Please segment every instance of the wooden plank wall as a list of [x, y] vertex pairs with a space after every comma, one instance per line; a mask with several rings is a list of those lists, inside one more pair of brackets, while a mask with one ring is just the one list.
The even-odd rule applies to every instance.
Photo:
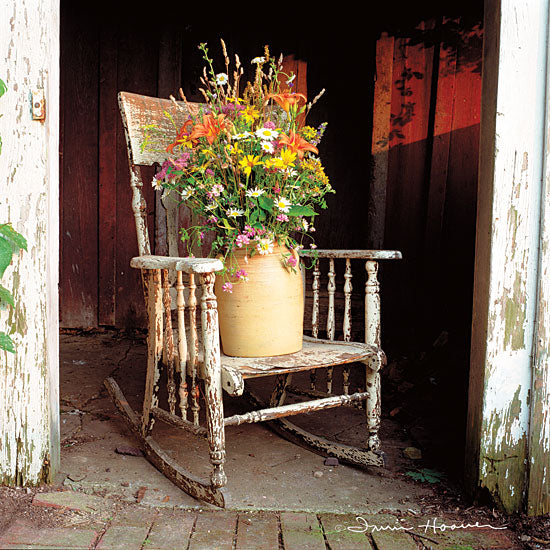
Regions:
[[384, 299], [392, 327], [401, 324], [400, 334], [416, 339], [420, 331], [436, 338], [441, 331], [459, 331], [459, 339], [467, 343], [471, 317], [471, 303], [476, 204], [481, 90], [482, 27], [476, 22], [466, 24], [459, 19], [440, 18], [427, 20], [407, 35], [381, 35], [377, 45], [377, 80], [374, 93], [373, 172], [369, 210], [369, 224], [373, 229], [372, 244], [402, 250], [404, 262], [385, 268]]
[[[318, 50], [302, 48], [300, 59], [309, 59], [307, 83], [311, 97], [326, 85], [327, 92], [314, 114], [320, 121], [329, 120], [329, 130], [322, 146], [327, 171], [337, 191], [317, 225], [316, 241], [320, 247], [395, 248], [404, 251], [405, 261], [385, 266], [382, 274], [385, 323], [398, 340], [418, 325], [418, 302], [432, 307], [420, 307], [436, 333], [449, 319], [440, 319], [445, 306], [459, 308], [462, 328], [468, 326], [475, 226], [475, 187], [477, 180], [477, 145], [479, 126], [481, 38], [479, 28], [464, 28], [461, 21], [426, 20], [414, 33], [389, 34], [375, 46], [378, 33], [371, 38], [372, 52], [365, 57], [365, 69], [371, 76], [376, 56], [378, 80], [374, 86], [365, 75], [364, 93], [369, 102], [374, 92], [374, 109], [359, 123], [362, 139], [348, 139], [350, 129], [358, 131], [345, 117], [335, 117], [342, 95], [333, 93], [352, 72], [348, 53], [323, 43]], [[142, 326], [140, 275], [128, 267], [129, 259], [138, 251], [131, 208], [126, 151], [116, 97], [119, 90], [168, 97], [184, 81], [186, 94], [192, 99], [196, 91], [188, 87], [202, 65], [198, 53], [182, 60], [182, 51], [191, 52], [204, 37], [193, 24], [178, 32], [164, 24], [152, 34], [150, 21], [94, 17], [72, 2], [62, 2], [61, 163], [61, 226], [60, 317], [61, 327]], [[164, 218], [151, 189], [146, 185], [150, 226], [158, 238], [165, 231]], [[367, 225], [364, 214], [369, 188], [363, 150], [372, 146], [374, 167], [370, 193], [378, 201]], [[240, 52], [252, 40], [231, 35], [226, 42]], [[374, 121], [373, 137], [362, 141], [367, 124], [371, 129]], [[151, 239], [159, 253], [164, 253], [159, 239]], [[451, 38], [440, 38], [442, 22]], [[356, 36], [362, 44], [368, 39]]]
[[[61, 193], [62, 231], [60, 281], [60, 322], [62, 327], [86, 327], [113, 326], [128, 328], [143, 326], [140, 273], [129, 268], [129, 259], [138, 252], [131, 203], [131, 195], [125, 141], [117, 101], [117, 93], [121, 90], [152, 95], [167, 96], [179, 87], [181, 67], [181, 47], [177, 33], [150, 40], [150, 26], [143, 22], [128, 20], [101, 20], [88, 13], [83, 18], [76, 4], [63, 2], [61, 15], [62, 19], [61, 146]], [[146, 185], [144, 190], [148, 201], [149, 227], [155, 228], [155, 198], [152, 189]]]

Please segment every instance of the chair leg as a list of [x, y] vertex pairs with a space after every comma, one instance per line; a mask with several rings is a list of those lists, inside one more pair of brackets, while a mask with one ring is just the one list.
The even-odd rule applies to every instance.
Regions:
[[214, 274], [207, 274], [202, 277], [203, 285], [203, 292], [201, 302], [202, 330], [204, 349], [204, 371], [205, 393], [208, 438], [210, 453], [210, 460], [212, 465], [211, 482], [213, 487], [218, 488], [222, 487], [226, 484], [227, 480], [224, 470], [225, 454], [225, 433], [221, 373], [220, 346], [218, 328], [218, 318], [216, 297], [213, 291], [214, 279]]
[[380, 443], [379, 434], [381, 411], [381, 396], [380, 373], [366, 366], [366, 383], [369, 396], [366, 401], [367, 444], [367, 448], [372, 451], [380, 451]]
[[161, 361], [163, 350], [163, 323], [162, 296], [160, 274], [160, 270], [151, 270], [148, 274], [148, 281], [147, 304], [149, 324], [148, 326], [147, 347], [147, 368], [140, 431], [143, 438], [150, 434], [152, 427], [154, 421], [151, 414], [152, 408], [156, 406], [157, 402], [156, 390], [159, 377], [159, 362]]

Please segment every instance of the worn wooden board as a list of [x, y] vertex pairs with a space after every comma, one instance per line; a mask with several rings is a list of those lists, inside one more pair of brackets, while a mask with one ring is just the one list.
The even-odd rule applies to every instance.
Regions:
[[[9, 223], [27, 239], [28, 249], [15, 257], [3, 275], [1, 284], [13, 294], [15, 307], [0, 311], [0, 330], [10, 334], [17, 353], [0, 352], [0, 485], [38, 485], [51, 482], [59, 467], [59, 347], [58, 343], [59, 195], [59, 1], [47, 0], [40, 3], [20, 2], [2, 2], [0, 22], [0, 48], [4, 53], [0, 77], [8, 89], [0, 99], [0, 136], [3, 142], [0, 157], [1, 190], [0, 195], [0, 223]], [[44, 95], [47, 117], [43, 121], [31, 119], [31, 91], [41, 91]]]
[[543, 169], [544, 115], [546, 108], [546, 75], [531, 61], [546, 59], [547, 18], [543, 4], [518, 4], [505, 0], [486, 2], [485, 39], [485, 63], [483, 77], [483, 106], [481, 128], [480, 169], [470, 378], [466, 470], [469, 488], [483, 487], [508, 512], [521, 510], [526, 495], [527, 453], [532, 380], [532, 360], [537, 303], [537, 287], [539, 276], [539, 228], [541, 220], [541, 185]]
[[62, 167], [63, 173], [63, 186], [61, 190], [60, 201], [63, 222], [60, 273], [60, 313], [61, 323], [66, 326], [98, 326], [98, 237], [97, 222], [98, 200], [98, 143], [99, 139], [97, 118], [99, 87], [97, 76], [99, 67], [97, 53], [99, 35], [82, 18], [74, 17], [73, 6], [63, 3], [62, 41], [74, 45], [71, 49], [63, 49], [63, 57], [62, 108], [67, 114], [63, 119]]

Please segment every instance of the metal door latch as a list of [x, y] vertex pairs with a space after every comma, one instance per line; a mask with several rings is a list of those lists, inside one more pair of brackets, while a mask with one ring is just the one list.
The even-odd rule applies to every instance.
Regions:
[[31, 92], [31, 101], [32, 119], [44, 121], [45, 119], [45, 99], [43, 90], [35, 90]]

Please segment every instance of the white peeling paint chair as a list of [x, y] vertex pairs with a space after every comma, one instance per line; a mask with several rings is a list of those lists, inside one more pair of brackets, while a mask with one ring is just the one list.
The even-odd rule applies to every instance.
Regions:
[[[303, 351], [294, 354], [268, 358], [238, 358], [224, 356], [220, 350], [216, 297], [213, 291], [215, 273], [223, 267], [217, 259], [178, 257], [177, 210], [167, 203], [168, 246], [169, 256], [151, 255], [140, 167], [163, 163], [167, 144], [174, 140], [175, 130], [164, 114], [168, 111], [176, 121], [182, 121], [185, 115], [183, 103], [179, 107], [173, 101], [120, 92], [119, 103], [126, 133], [139, 255], [131, 260], [131, 266], [142, 271], [148, 323], [147, 362], [142, 410], [138, 413], [132, 409], [116, 381], [108, 377], [105, 384], [116, 404], [139, 441], [146, 457], [173, 482], [192, 496], [221, 507], [225, 506], [225, 427], [247, 423], [267, 421], [278, 431], [320, 453], [352, 464], [383, 466], [383, 460], [378, 433], [380, 422], [380, 370], [386, 360], [380, 346], [380, 305], [377, 273], [379, 260], [401, 258], [398, 251], [341, 250], [317, 250], [319, 258], [328, 262], [328, 310], [325, 339], [319, 339], [320, 302], [327, 301], [321, 297], [319, 262], [313, 270], [311, 336], [304, 336]], [[364, 448], [344, 445], [310, 433], [288, 421], [288, 416], [346, 405], [360, 405], [365, 404], [366, 442]], [[200, 479], [172, 458], [153, 437], [153, 425], [156, 420], [208, 441], [211, 474], [209, 480]], [[351, 342], [352, 259], [365, 262], [367, 277], [365, 288], [365, 343]], [[345, 261], [344, 282], [343, 341], [334, 341], [336, 330], [335, 300], [336, 288], [335, 260]], [[351, 365], [358, 362], [365, 376], [361, 389], [350, 394], [349, 367], [343, 369], [342, 393], [334, 394], [333, 369], [336, 365]], [[256, 408], [250, 412], [224, 417], [223, 391], [229, 396], [246, 395]], [[166, 132], [165, 142], [158, 143], [158, 152], [143, 148], [144, 126], [154, 121]], [[245, 381], [270, 376], [273, 380], [270, 402], [265, 403], [245, 387]], [[297, 390], [291, 386], [292, 375], [304, 371], [311, 371], [310, 382], [305, 390]], [[328, 368], [325, 391], [320, 391], [315, 384], [316, 368]], [[160, 374], [163, 368], [166, 382], [166, 408], [161, 407], [158, 395]], [[308, 398], [297, 403], [285, 404], [285, 398], [292, 391]], [[200, 413], [201, 393], [205, 415]]]

